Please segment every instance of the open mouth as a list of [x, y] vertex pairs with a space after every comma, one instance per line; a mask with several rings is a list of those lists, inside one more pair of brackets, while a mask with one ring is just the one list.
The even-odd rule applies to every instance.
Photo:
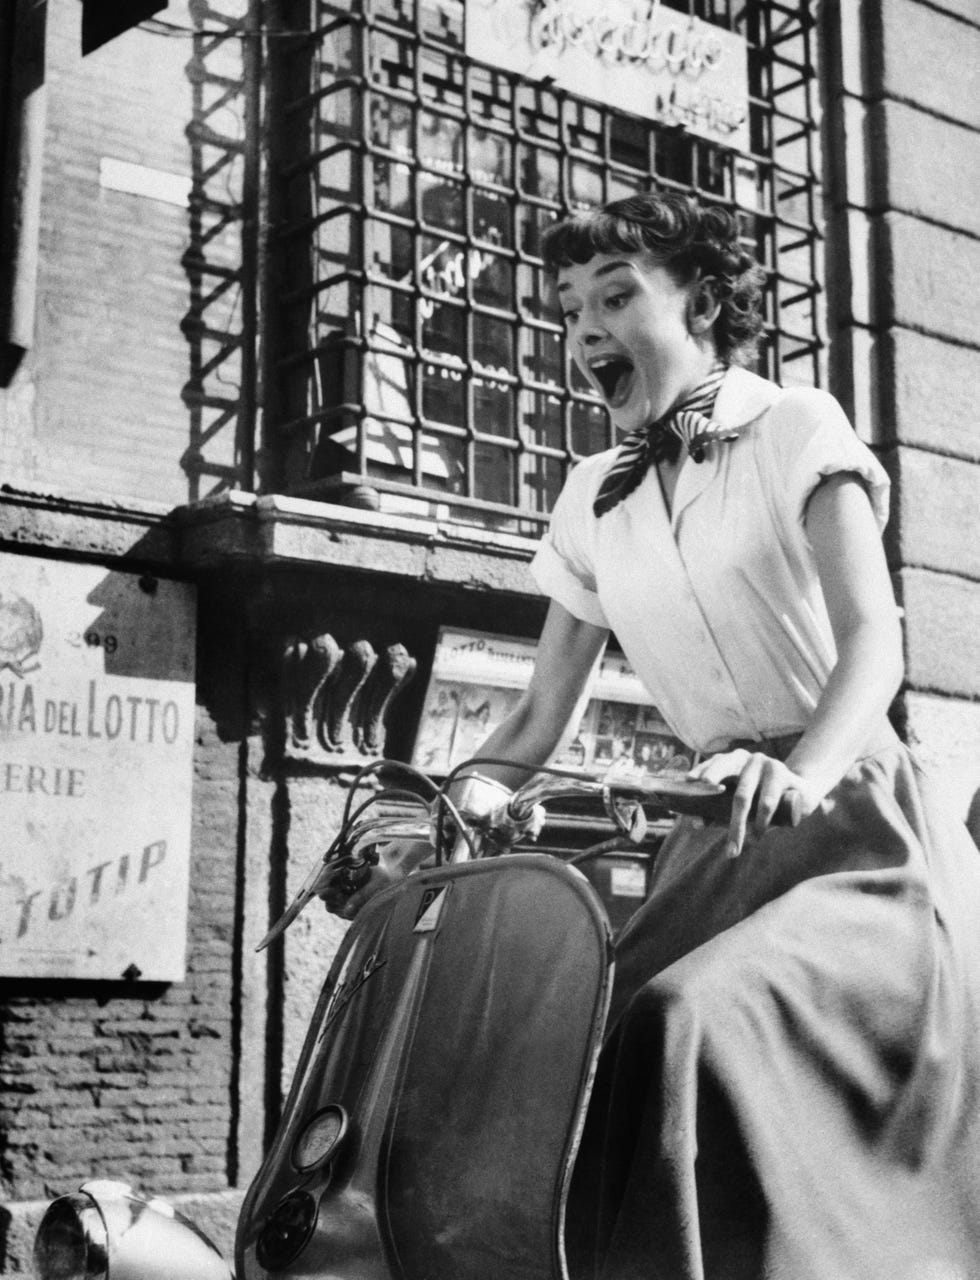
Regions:
[[592, 374], [600, 385], [604, 398], [611, 407], [616, 407], [624, 402], [628, 395], [630, 389], [634, 368], [632, 361], [625, 357], [614, 356], [598, 360], [590, 366]]

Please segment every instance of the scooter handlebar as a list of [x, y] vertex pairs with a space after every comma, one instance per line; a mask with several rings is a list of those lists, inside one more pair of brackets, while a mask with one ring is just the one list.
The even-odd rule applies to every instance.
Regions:
[[[536, 836], [542, 807], [562, 796], [600, 797], [611, 820], [622, 832], [627, 831], [622, 805], [650, 808], [666, 819], [675, 815], [693, 816], [726, 825], [731, 819], [733, 788], [675, 773], [643, 778], [614, 773], [598, 779], [588, 773], [550, 768], [539, 770], [489, 816], [477, 817], [464, 811], [460, 816], [471, 826], [470, 837], [488, 839], [498, 853], [530, 834]], [[311, 870], [291, 903], [259, 944], [259, 951], [283, 933], [313, 897], [320, 896], [334, 883], [346, 877], [354, 886], [377, 860], [376, 847], [391, 841], [430, 839], [440, 814], [441, 794], [428, 803], [417, 797], [406, 807], [403, 800], [398, 810], [349, 823], [328, 851]], [[791, 807], [784, 796], [772, 820], [776, 826], [792, 823]], [[468, 856], [469, 839], [457, 842], [468, 845], [462, 856]]]
[[[641, 778], [614, 775], [598, 780], [584, 773], [565, 772], [555, 775], [541, 774], [531, 779], [515, 792], [507, 807], [508, 816], [516, 823], [525, 821], [534, 807], [562, 795], [599, 795], [605, 799], [609, 810], [609, 799], [633, 800], [660, 812], [666, 817], [678, 815], [698, 817], [706, 821], [726, 825], [731, 819], [734, 794], [734, 780], [730, 787], [673, 773]], [[792, 821], [792, 806], [784, 796], [772, 819], [773, 825], [790, 825]]]

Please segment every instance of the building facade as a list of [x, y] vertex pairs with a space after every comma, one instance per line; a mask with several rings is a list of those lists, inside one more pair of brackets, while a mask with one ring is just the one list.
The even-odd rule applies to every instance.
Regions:
[[[658, 184], [731, 205], [769, 274], [763, 373], [833, 390], [895, 481], [887, 550], [904, 616], [907, 678], [892, 714], [966, 816], [980, 783], [980, 438], [970, 390], [980, 371], [980, 326], [970, 287], [980, 276], [980, 21], [972, 0], [690, 0], [606, 7], [601, 31], [572, 0], [174, 0], [83, 56], [79, 0], [17, 0], [0, 19], [3, 188], [0, 252], [0, 814], [13, 839], [1, 853], [0, 1272], [28, 1271], [31, 1234], [43, 1204], [94, 1174], [114, 1174], [186, 1204], [229, 1250], [238, 1203], [273, 1131], [310, 1008], [341, 926], [309, 910], [276, 948], [253, 950], [332, 835], [356, 770], [383, 754], [433, 767], [449, 759], [445, 723], [422, 741], [447, 633], [533, 642], [545, 611], [526, 569], [569, 464], [611, 442], [605, 416], [584, 385], [565, 383], [563, 343], [537, 259], [539, 232], [557, 213]], [[452, 734], [478, 733], [493, 710], [456, 701]], [[598, 40], [637, 76], [625, 93], [601, 73]], [[531, 21], [536, 61], [506, 38], [516, 13]], [[707, 95], [690, 87], [717, 70]]]

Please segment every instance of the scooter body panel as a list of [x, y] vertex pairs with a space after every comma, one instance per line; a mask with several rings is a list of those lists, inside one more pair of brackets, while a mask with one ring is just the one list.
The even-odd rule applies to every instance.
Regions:
[[522, 854], [420, 872], [370, 901], [351, 927], [325, 983], [275, 1142], [244, 1201], [235, 1253], [240, 1280], [307, 1276], [334, 1280], [564, 1280], [562, 1229], [566, 1191], [608, 1006], [612, 953], [606, 912], [582, 875], [552, 857]]

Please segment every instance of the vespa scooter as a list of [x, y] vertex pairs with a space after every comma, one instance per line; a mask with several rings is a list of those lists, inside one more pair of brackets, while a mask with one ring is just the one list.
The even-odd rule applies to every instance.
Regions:
[[[540, 769], [513, 795], [479, 774], [479, 760], [441, 787], [397, 762], [380, 762], [363, 770], [350, 794], [339, 835], [261, 945], [274, 941], [314, 897], [354, 892], [366, 879], [382, 845], [393, 840], [430, 840], [432, 862], [370, 899], [350, 927], [323, 985], [275, 1139], [244, 1200], [235, 1246], [237, 1280], [565, 1280], [564, 1206], [606, 1019], [613, 972], [612, 932], [601, 900], [576, 863], [643, 842], [649, 818], [689, 813], [725, 822], [731, 798], [721, 786], [682, 778], [595, 777], [558, 769]], [[103, 1184], [88, 1184], [74, 1196], [55, 1201], [38, 1230], [34, 1259], [40, 1280], [229, 1280], [227, 1264], [198, 1252], [163, 1273], [137, 1251], [118, 1262], [127, 1233], [111, 1227], [128, 1214], [145, 1224], [149, 1210], [127, 1187], [112, 1195]], [[616, 834], [570, 859], [520, 849], [540, 833], [546, 806], [559, 797], [590, 797], [600, 803]], [[376, 777], [401, 773], [411, 786], [377, 788]], [[358, 788], [374, 783], [375, 789], [355, 807]]]

